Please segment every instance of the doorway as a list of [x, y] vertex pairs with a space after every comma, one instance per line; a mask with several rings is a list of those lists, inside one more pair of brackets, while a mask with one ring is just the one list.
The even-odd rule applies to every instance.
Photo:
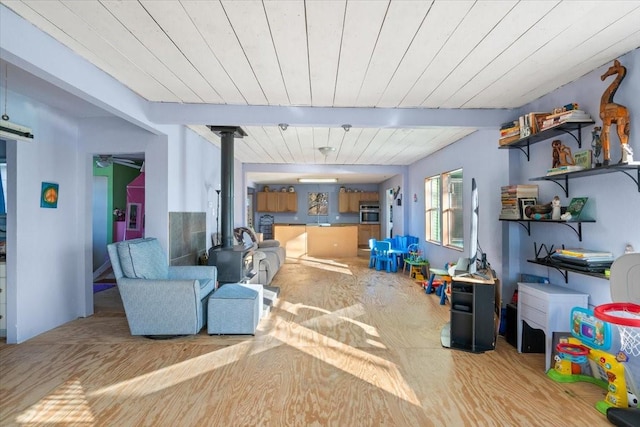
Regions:
[[[97, 285], [107, 283], [115, 283], [108, 256], [107, 245], [125, 238], [125, 214], [127, 210], [127, 187], [131, 182], [140, 177], [142, 166], [144, 162], [144, 153], [113, 154], [98, 154], [91, 157], [93, 173], [92, 180], [92, 254], [94, 291], [105, 288]], [[142, 226], [143, 216], [136, 215], [136, 225]]]
[[385, 207], [384, 208], [386, 213], [385, 230], [385, 237], [390, 238], [394, 237], [393, 228], [393, 208], [394, 194], [394, 190], [395, 189], [391, 188], [386, 190], [385, 194], [384, 203]]

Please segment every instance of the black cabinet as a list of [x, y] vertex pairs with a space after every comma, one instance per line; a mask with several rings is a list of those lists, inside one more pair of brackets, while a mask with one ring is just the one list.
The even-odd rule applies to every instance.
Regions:
[[[527, 322], [523, 321], [522, 338], [522, 348], [520, 351], [523, 353], [545, 353], [545, 335], [543, 331], [539, 329], [535, 329], [529, 326]], [[505, 338], [508, 343], [517, 348], [517, 304], [510, 303], [506, 307], [506, 329]]]
[[478, 353], [494, 349], [496, 337], [496, 310], [495, 285], [493, 280], [480, 282], [476, 280], [471, 281], [453, 278], [451, 290], [450, 335], [450, 348]]

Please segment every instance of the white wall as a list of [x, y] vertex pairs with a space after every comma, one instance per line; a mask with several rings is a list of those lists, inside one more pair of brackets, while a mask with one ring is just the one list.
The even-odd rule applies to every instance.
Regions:
[[[9, 184], [7, 279], [7, 342], [19, 342], [76, 318], [82, 314], [81, 276], [79, 266], [92, 263], [84, 250], [82, 221], [86, 212], [79, 209], [82, 199], [77, 179], [78, 171], [78, 125], [77, 121], [43, 105], [31, 102], [26, 98], [10, 93], [11, 109], [16, 117], [29, 118], [25, 121], [32, 127], [37, 139], [33, 142], [8, 142], [8, 155]], [[40, 208], [40, 194], [42, 182], [59, 183], [59, 201], [56, 209]]]
[[[211, 234], [215, 228], [215, 216], [217, 201], [217, 195], [215, 190], [221, 188], [220, 163], [221, 152], [219, 148], [215, 146], [184, 126], [162, 126], [169, 136], [168, 153], [169, 160], [167, 177], [168, 192], [168, 212], [206, 212], [207, 238], [207, 248], [211, 246]], [[235, 188], [235, 194], [241, 194], [241, 188]], [[243, 212], [236, 211], [236, 217]]]
[[[8, 304], [7, 343], [20, 342], [74, 319], [93, 314], [91, 254], [92, 250], [91, 232], [92, 156], [98, 153], [145, 152], [146, 190], [146, 207], [145, 230], [147, 236], [157, 237], [164, 247], [168, 248], [168, 211], [207, 211], [207, 227], [211, 231], [213, 219], [205, 186], [207, 180], [219, 188], [219, 149], [186, 128], [178, 126], [165, 127], [169, 135], [155, 135], [117, 118], [76, 119], [17, 94], [10, 94], [12, 110], [33, 128], [36, 138], [34, 143], [9, 142], [7, 156], [11, 181], [17, 183], [16, 189], [8, 188], [9, 205], [8, 264]], [[43, 181], [59, 183], [60, 197], [57, 210], [39, 208], [40, 186]]]

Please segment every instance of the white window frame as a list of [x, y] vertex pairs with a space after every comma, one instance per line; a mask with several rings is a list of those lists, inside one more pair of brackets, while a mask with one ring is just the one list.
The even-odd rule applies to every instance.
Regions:
[[442, 204], [442, 238], [443, 246], [453, 249], [463, 251], [464, 247], [463, 195], [463, 168], [442, 173]]
[[[425, 241], [440, 245], [442, 242], [442, 232], [441, 199], [441, 174], [425, 178]], [[434, 190], [437, 194], [433, 194]]]

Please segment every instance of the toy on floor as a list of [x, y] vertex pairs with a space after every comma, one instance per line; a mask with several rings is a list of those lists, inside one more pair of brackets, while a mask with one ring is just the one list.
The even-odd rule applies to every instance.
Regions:
[[[605, 415], [609, 407], [625, 408], [638, 406], [638, 391], [633, 377], [638, 375], [635, 371], [634, 360], [638, 358], [625, 347], [624, 334], [620, 334], [616, 325], [596, 317], [593, 311], [575, 307], [571, 314], [571, 337], [558, 344], [557, 348], [558, 354], [555, 358], [555, 366], [546, 374], [552, 379], [559, 382], [568, 382], [585, 381], [593, 383], [607, 390], [605, 399], [596, 403], [596, 408]], [[625, 307], [626, 312], [635, 310], [640, 315], [640, 306], [633, 304], [618, 304], [617, 307]]]

